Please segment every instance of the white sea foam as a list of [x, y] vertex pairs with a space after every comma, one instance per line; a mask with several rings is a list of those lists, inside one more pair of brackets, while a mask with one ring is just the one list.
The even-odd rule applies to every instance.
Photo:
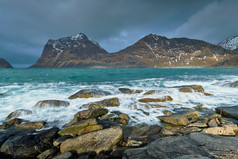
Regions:
[[[0, 88], [0, 92], [5, 92], [0, 97], [0, 121], [3, 122], [8, 114], [18, 109], [25, 109], [30, 110], [34, 113], [18, 117], [30, 121], [46, 121], [52, 126], [62, 126], [73, 118], [74, 114], [86, 108], [81, 108], [82, 105], [92, 102], [114, 97], [118, 97], [120, 102], [120, 106], [108, 108], [111, 111], [120, 111], [127, 114], [131, 117], [131, 123], [139, 123], [158, 124], [161, 122], [155, 117], [163, 115], [162, 110], [169, 110], [173, 111], [177, 108], [184, 107], [191, 108], [200, 104], [202, 104], [206, 107], [212, 109], [219, 106], [230, 106], [238, 104], [238, 88], [225, 87], [224, 84], [238, 80], [238, 76], [228, 76], [226, 77], [220, 77], [217, 79], [210, 79], [201, 81], [194, 77], [193, 80], [186, 80], [186, 77], [182, 80], [174, 80], [162, 78], [155, 78], [140, 80], [134, 80], [126, 82], [103, 82], [91, 84], [83, 83], [85, 84], [69, 84], [64, 82], [54, 83], [42, 83], [14, 84], [2, 86]], [[111, 92], [112, 95], [106, 96], [99, 98], [76, 99], [72, 100], [68, 99], [69, 96], [81, 89], [87, 89], [89, 88], [98, 89]], [[48, 108], [37, 108], [33, 106], [40, 100], [49, 100], [47, 99], [62, 100], [70, 102], [70, 107]], [[174, 86], [188, 85], [197, 84], [204, 86], [205, 92], [213, 94], [212, 96], [206, 96], [202, 93], [195, 92], [191, 93], [182, 93]], [[140, 103], [138, 100], [142, 98], [158, 98], [169, 95], [174, 99], [170, 102], [156, 103]], [[117, 89], [122, 87], [137, 90], [143, 90], [143, 92], [136, 94], [123, 94]], [[143, 94], [150, 90], [157, 90], [161, 92], [150, 95], [145, 95]], [[152, 104], [157, 105], [167, 106], [167, 108], [152, 108]], [[144, 112], [151, 113], [148, 117]]]

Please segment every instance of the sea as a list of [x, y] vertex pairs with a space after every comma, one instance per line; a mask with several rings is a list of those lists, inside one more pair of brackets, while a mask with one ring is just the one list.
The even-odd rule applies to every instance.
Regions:
[[[163, 115], [163, 110], [169, 110], [173, 112], [186, 108], [192, 108], [203, 103], [203, 107], [213, 110], [217, 107], [224, 106], [233, 106], [238, 104], [238, 88], [229, 87], [229, 84], [238, 80], [238, 68], [169, 68], [157, 69], [141, 68], [109, 68], [107, 69], [0, 69], [0, 123], [5, 122], [8, 114], [18, 109], [32, 110], [33, 114], [20, 116], [19, 118], [29, 121], [46, 121], [50, 127], [54, 126], [61, 127], [70, 121], [78, 111], [83, 110], [82, 105], [93, 102], [115, 97], [119, 97], [120, 106], [116, 107], [109, 107], [109, 112], [114, 111], [119, 111], [127, 114], [131, 117], [130, 124], [146, 123], [151, 125], [156, 124], [160, 125], [160, 120], [155, 117]], [[85, 98], [69, 99], [67, 98], [82, 89], [96, 89], [110, 92], [111, 95], [98, 98]], [[67, 101], [71, 104], [67, 107], [50, 107], [40, 108], [34, 107], [37, 102], [43, 100], [60, 100]], [[185, 93], [179, 92], [178, 86], [185, 85], [202, 85], [206, 92], [213, 95], [207, 96], [200, 92]], [[158, 98], [170, 95], [174, 101], [155, 103], [142, 103], [137, 100], [143, 98]], [[128, 88], [134, 90], [143, 90], [138, 94], [124, 94], [119, 91], [118, 88]], [[144, 93], [151, 90], [156, 90], [160, 92], [150, 95], [144, 95]], [[165, 108], [154, 108], [155, 105], [166, 106]]]

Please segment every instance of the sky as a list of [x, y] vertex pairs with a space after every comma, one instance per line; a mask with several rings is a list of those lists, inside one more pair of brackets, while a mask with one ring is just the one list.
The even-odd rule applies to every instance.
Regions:
[[238, 12], [238, 0], [0, 0], [0, 58], [3, 58], [10, 62], [16, 68], [27, 67], [35, 63], [37, 59], [41, 56], [44, 46], [49, 39], [57, 39], [82, 33], [98, 42], [103, 48], [109, 52], [116, 52], [133, 44], [141, 38], [151, 33], [171, 38], [178, 37], [184, 37], [203, 40], [215, 44], [231, 36], [238, 35], [238, 22], [237, 18]]

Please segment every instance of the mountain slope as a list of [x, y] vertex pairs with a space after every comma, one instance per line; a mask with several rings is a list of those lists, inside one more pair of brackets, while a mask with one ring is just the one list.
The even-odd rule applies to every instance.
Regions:
[[69, 37], [61, 38], [57, 40], [49, 40], [45, 46], [42, 55], [35, 64], [30, 67], [35, 68], [41, 67], [48, 68], [72, 67], [76, 67], [82, 63], [89, 61], [92, 59], [96, 59], [99, 58], [105, 54], [108, 54], [104, 49], [100, 47], [98, 43], [89, 38], [85, 35], [81, 33], [77, 35]]
[[137, 42], [133, 45], [117, 53], [129, 57], [134, 58], [134, 62], [135, 61], [146, 64], [146, 67], [154, 68], [161, 67], [208, 67], [216, 63], [224, 60], [228, 58], [235, 53], [231, 51], [227, 50], [215, 45], [213, 45], [203, 41], [185, 38], [176, 38], [170, 39], [160, 36], [151, 34], [146, 36]]
[[238, 50], [238, 36], [233, 36], [231, 37], [230, 37], [224, 40], [218, 44], [220, 46], [226, 49], [231, 50]]
[[2, 58], [0, 58], [0, 68], [13, 68], [10, 63], [9, 63], [5, 60]]
[[213, 45], [203, 41], [185, 38], [175, 38], [169, 39], [165, 37], [152, 34], [150, 34], [141, 39], [134, 44], [116, 53], [109, 53], [100, 47], [99, 44], [93, 41], [85, 35], [81, 33], [76, 36], [68, 37], [57, 40], [49, 40], [45, 46], [42, 55], [36, 63], [31, 67], [38, 68], [75, 68], [73, 67], [82, 68], [108, 68], [115, 67], [113, 68], [132, 67], [136, 68], [140, 67], [151, 68], [176, 67], [209, 67], [238, 55], [237, 52], [228, 50], [216, 45]]

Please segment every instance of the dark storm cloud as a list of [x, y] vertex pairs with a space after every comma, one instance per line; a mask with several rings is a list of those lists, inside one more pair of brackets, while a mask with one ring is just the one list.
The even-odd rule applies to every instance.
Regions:
[[[236, 8], [237, 4], [236, 0], [201, 0], [199, 1], [187, 0], [98, 0], [9, 0], [0, 0], [0, 57], [4, 57], [15, 65], [19, 64], [30, 65], [41, 55], [44, 45], [49, 38], [54, 39], [76, 34], [82, 32], [99, 42], [104, 48], [110, 52], [117, 51], [135, 42], [140, 38], [150, 33], [154, 33], [171, 37], [178, 36], [184, 36], [198, 38], [213, 42], [237, 32], [237, 22], [228, 23], [225, 29], [221, 28], [224, 26], [216, 26], [213, 30], [209, 27], [217, 16], [212, 14], [224, 9], [216, 23], [223, 22], [227, 22], [232, 18], [226, 16], [237, 13]], [[198, 35], [197, 30], [201, 31]], [[211, 8], [212, 12], [208, 12]], [[220, 32], [218, 37], [217, 32]]]

